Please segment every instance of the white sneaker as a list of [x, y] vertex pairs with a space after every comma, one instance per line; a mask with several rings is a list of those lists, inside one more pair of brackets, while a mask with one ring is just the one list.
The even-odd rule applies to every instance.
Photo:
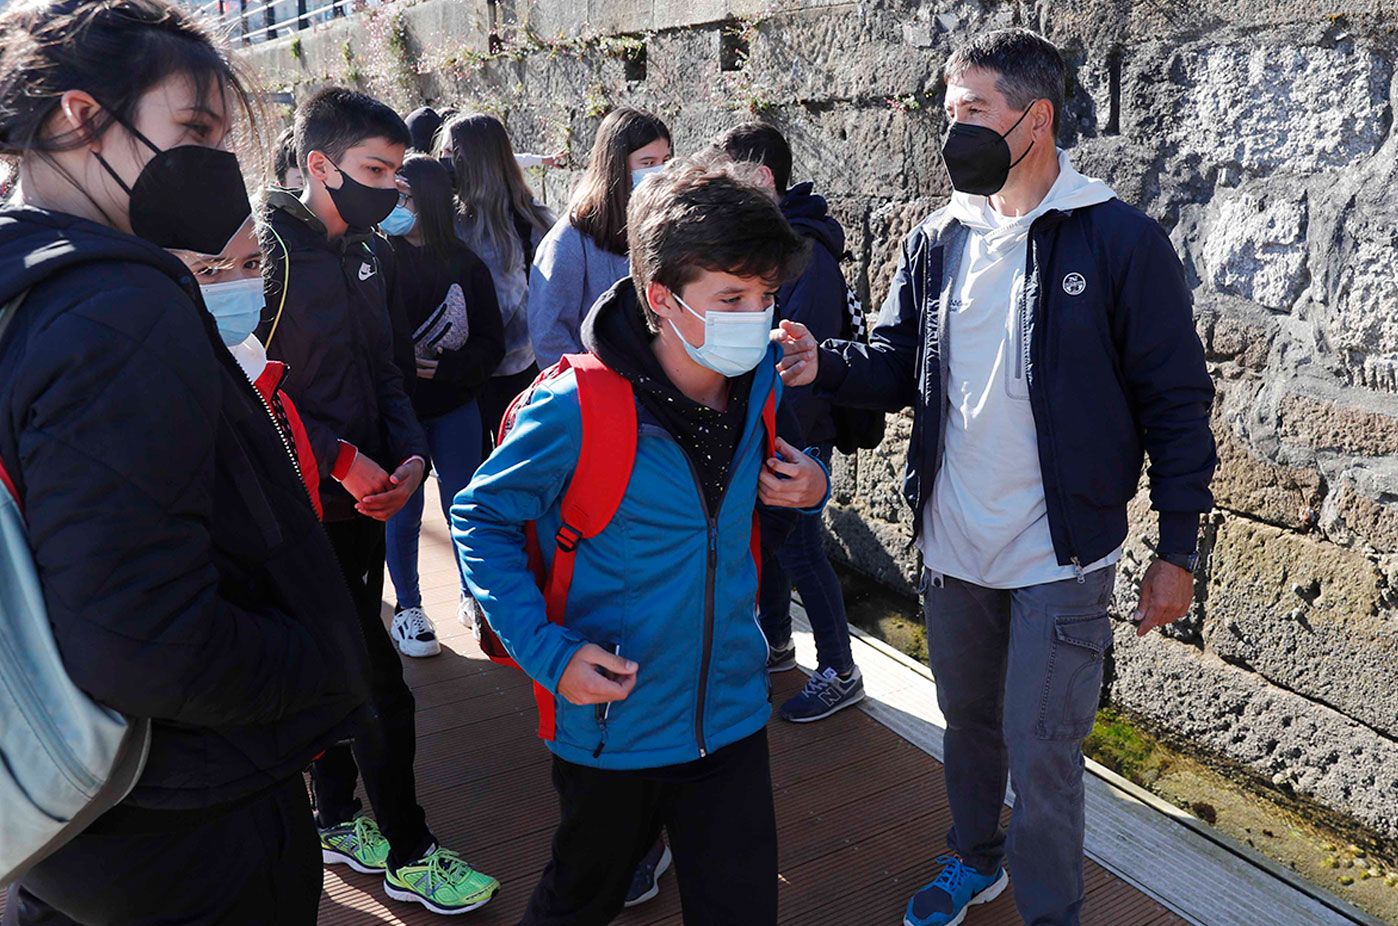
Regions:
[[391, 637], [399, 651], [406, 656], [419, 658], [437, 655], [440, 651], [440, 645], [435, 632], [435, 626], [421, 608], [408, 608], [395, 613], [390, 631]]
[[477, 601], [470, 595], [464, 595], [460, 601], [457, 614], [459, 623], [464, 627], [472, 631], [475, 638], [479, 643], [481, 637], [480, 628], [484, 620], [483, 614]]

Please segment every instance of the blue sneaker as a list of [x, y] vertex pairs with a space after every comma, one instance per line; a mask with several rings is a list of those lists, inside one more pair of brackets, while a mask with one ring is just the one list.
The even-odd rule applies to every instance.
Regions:
[[801, 692], [782, 705], [779, 715], [785, 720], [796, 723], [805, 723], [820, 720], [857, 703], [865, 697], [862, 675], [856, 665], [846, 679], [839, 676], [833, 668], [821, 669], [812, 676]]
[[643, 859], [633, 874], [633, 879], [624, 902], [624, 907], [628, 908], [642, 904], [656, 897], [659, 892], [659, 880], [672, 864], [672, 854], [664, 839], [660, 838]]
[[1008, 884], [1008, 875], [1003, 865], [992, 875], [984, 875], [964, 862], [958, 854], [952, 853], [935, 858], [936, 863], [943, 866], [936, 879], [916, 893], [909, 902], [903, 926], [954, 926], [963, 922], [970, 906], [990, 902], [999, 896]]

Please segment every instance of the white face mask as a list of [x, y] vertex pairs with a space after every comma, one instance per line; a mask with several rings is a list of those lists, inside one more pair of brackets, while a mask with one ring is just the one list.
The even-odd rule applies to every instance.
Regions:
[[633, 190], [637, 188], [644, 179], [652, 174], [657, 173], [665, 169], [666, 164], [661, 164], [649, 167], [636, 169], [631, 171], [631, 181]]
[[677, 294], [672, 292], [677, 302], [687, 311], [704, 322], [704, 343], [697, 348], [690, 344], [671, 320], [670, 325], [691, 359], [703, 366], [727, 377], [739, 376], [755, 368], [768, 351], [774, 315], [775, 304], [770, 305], [762, 312], [710, 311], [701, 316]]

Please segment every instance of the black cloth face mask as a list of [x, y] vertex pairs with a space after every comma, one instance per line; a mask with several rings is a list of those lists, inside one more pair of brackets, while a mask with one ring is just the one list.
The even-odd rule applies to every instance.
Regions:
[[989, 196], [999, 192], [1006, 183], [1010, 170], [1026, 157], [1033, 146], [1033, 141], [1018, 159], [1011, 161], [1012, 152], [1006, 139], [1023, 120], [1033, 106], [1033, 102], [1003, 135], [988, 127], [956, 122], [949, 127], [943, 143], [942, 152], [954, 190], [973, 195]]
[[341, 217], [349, 227], [367, 229], [378, 225], [390, 214], [399, 201], [399, 192], [396, 187], [384, 189], [367, 186], [357, 181], [327, 157], [327, 161], [341, 175], [342, 183], [338, 189], [326, 188]]
[[238, 160], [232, 152], [195, 145], [183, 145], [161, 150], [131, 125], [117, 119], [124, 129], [156, 153], [143, 167], [134, 184], [129, 186], [99, 153], [93, 152], [100, 164], [129, 196], [129, 220], [134, 234], [163, 248], [194, 251], [203, 254], [218, 255], [251, 214], [250, 205]]

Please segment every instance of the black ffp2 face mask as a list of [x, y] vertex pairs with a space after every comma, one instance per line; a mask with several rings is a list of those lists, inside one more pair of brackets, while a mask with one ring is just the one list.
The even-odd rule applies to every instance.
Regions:
[[1033, 141], [1019, 158], [1012, 161], [1012, 153], [1006, 138], [1024, 121], [1033, 105], [1032, 101], [1022, 115], [1003, 135], [987, 127], [957, 122], [949, 127], [943, 143], [942, 152], [954, 189], [960, 192], [974, 195], [989, 196], [999, 192], [1007, 181], [1010, 170], [1026, 158], [1033, 145]]
[[249, 217], [250, 206], [238, 159], [232, 152], [196, 145], [183, 145], [162, 150], [132, 126], [117, 120], [129, 133], [156, 153], [144, 166], [133, 185], [128, 185], [99, 152], [94, 154], [103, 168], [129, 196], [129, 221], [134, 234], [161, 247], [192, 251], [204, 254], [218, 254]]
[[327, 157], [328, 161], [341, 176], [342, 182], [338, 189], [325, 187], [341, 217], [351, 228], [372, 228], [387, 218], [399, 201], [399, 191], [395, 188], [377, 188], [368, 186], [357, 181]]

